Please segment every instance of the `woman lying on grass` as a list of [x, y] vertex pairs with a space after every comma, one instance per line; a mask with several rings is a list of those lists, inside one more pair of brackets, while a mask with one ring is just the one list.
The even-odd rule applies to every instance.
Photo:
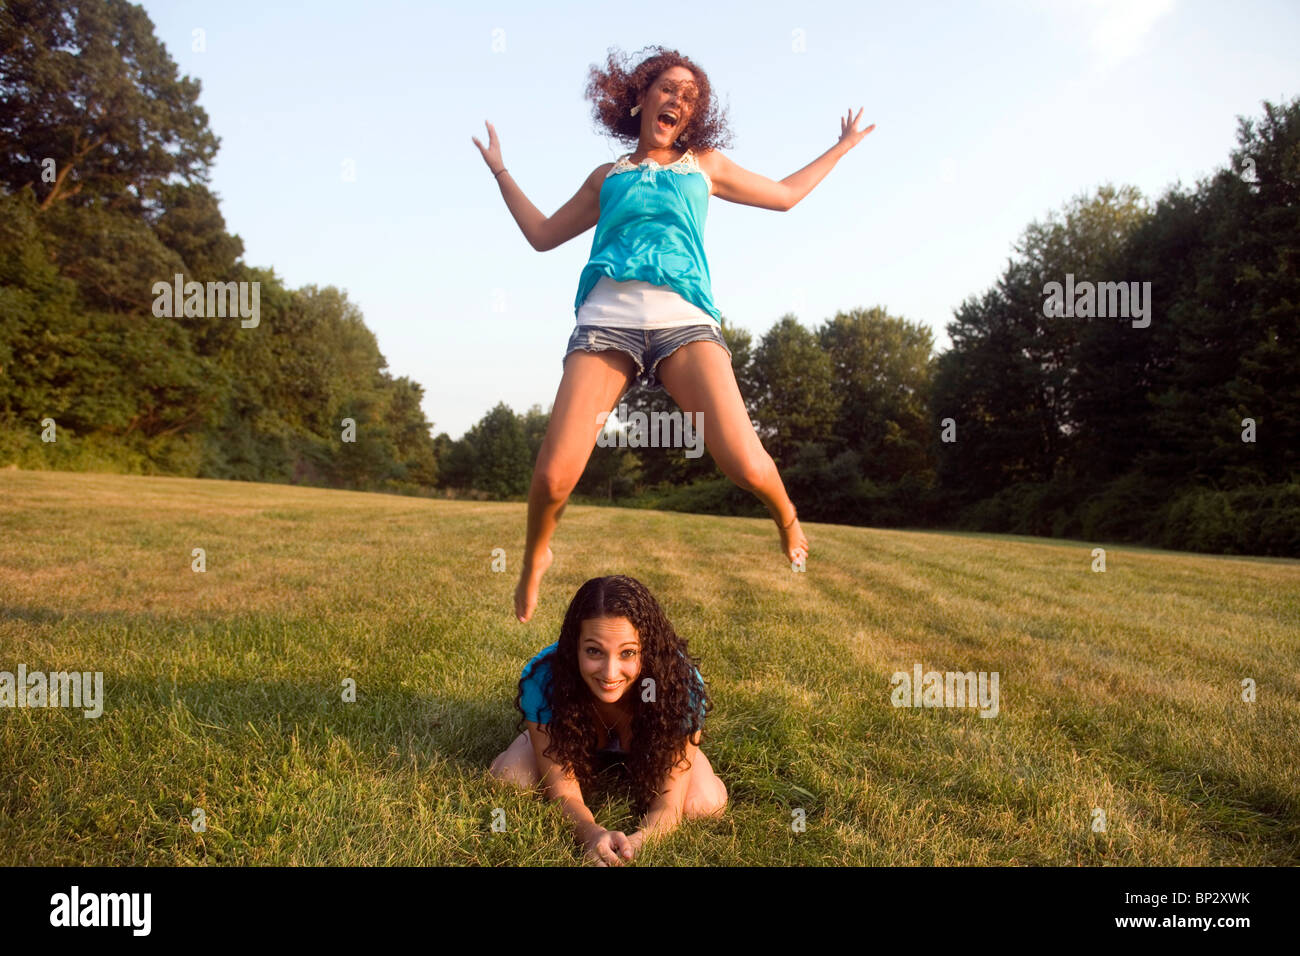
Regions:
[[[683, 818], [720, 815], [727, 801], [727, 790], [698, 746], [704, 717], [712, 708], [702, 678], [687, 653], [687, 642], [676, 634], [653, 595], [634, 578], [620, 575], [588, 579], [571, 600], [557, 641], [534, 656], [522, 670], [516, 701], [526, 728], [491, 764], [491, 775], [525, 788], [541, 787], [546, 797], [562, 801], [562, 810], [573, 822], [587, 858], [598, 865], [619, 865], [634, 858], [648, 838], [672, 831]], [[611, 767], [621, 767], [630, 782], [637, 813], [645, 812], [640, 829], [630, 835], [601, 828], [583, 801], [582, 789]]]

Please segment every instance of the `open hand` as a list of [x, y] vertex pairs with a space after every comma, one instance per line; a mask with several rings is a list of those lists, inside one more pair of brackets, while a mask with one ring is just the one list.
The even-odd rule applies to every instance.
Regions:
[[839, 142], [845, 145], [846, 149], [850, 149], [857, 145], [865, 136], [875, 129], [875, 124], [872, 124], [862, 131], [857, 130], [857, 125], [862, 115], [863, 109], [860, 109], [856, 117], [853, 117], [851, 107], [845, 118], [841, 118], [841, 134]]
[[630, 840], [623, 832], [604, 830], [587, 841], [585, 848], [584, 858], [598, 866], [621, 866], [624, 862], [633, 858], [635, 854], [635, 850]]
[[486, 149], [476, 137], [472, 137], [472, 141], [479, 149], [490, 170], [494, 175], [500, 172], [504, 165], [502, 159], [497, 134], [491, 123], [484, 120], [489, 136], [489, 143]]

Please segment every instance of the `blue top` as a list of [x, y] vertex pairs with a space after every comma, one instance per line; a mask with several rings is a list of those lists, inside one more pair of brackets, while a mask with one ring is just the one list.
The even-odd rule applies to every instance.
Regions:
[[677, 161], [664, 167], [649, 157], [636, 167], [623, 156], [605, 179], [600, 190], [600, 213], [589, 260], [581, 273], [575, 304], [575, 315], [603, 274], [616, 281], [637, 280], [668, 287], [720, 322], [721, 314], [712, 301], [710, 276], [702, 242], [710, 189], [708, 180], [690, 149]]
[[[552, 716], [550, 704], [549, 687], [553, 655], [558, 646], [557, 641], [536, 654], [525, 666], [521, 674], [523, 683], [520, 704], [526, 720], [542, 725], [549, 724]], [[696, 687], [691, 690], [691, 704], [699, 709], [702, 719], [704, 715], [703, 698], [699, 691], [703, 690], [703, 677], [695, 667]], [[690, 732], [689, 726], [685, 732]]]

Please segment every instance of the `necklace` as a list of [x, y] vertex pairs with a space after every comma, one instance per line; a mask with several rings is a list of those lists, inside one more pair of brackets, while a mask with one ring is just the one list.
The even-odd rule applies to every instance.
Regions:
[[617, 750], [621, 749], [621, 745], [619, 735], [617, 729], [617, 719], [614, 725], [610, 725], [605, 723], [593, 701], [592, 706], [593, 711], [596, 715], [598, 720], [607, 732], [607, 745], [605, 749], [612, 750]]

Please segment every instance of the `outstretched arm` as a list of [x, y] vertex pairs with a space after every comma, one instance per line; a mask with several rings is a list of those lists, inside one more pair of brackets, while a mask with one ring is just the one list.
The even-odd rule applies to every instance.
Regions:
[[874, 124], [860, 131], [856, 128], [862, 114], [861, 108], [856, 118], [849, 110], [848, 118], [841, 118], [841, 137], [837, 143], [807, 166], [778, 182], [740, 167], [718, 151], [713, 151], [710, 175], [714, 185], [714, 194], [725, 200], [772, 210], [787, 211], [805, 197], [829, 172], [842, 157], [875, 128]]
[[689, 787], [689, 774], [698, 754], [697, 737], [687, 741], [685, 756], [690, 765], [679, 763], [671, 769], [658, 795], [651, 804], [641, 823], [641, 827], [628, 838], [634, 851], [638, 854], [648, 838], [665, 835], [675, 829], [682, 819], [686, 795]]
[[493, 126], [485, 121], [489, 134], [489, 144], [486, 148], [477, 138], [471, 137], [498, 183], [507, 206], [529, 244], [538, 251], [547, 251], [564, 243], [597, 224], [599, 217], [599, 196], [604, 174], [612, 164], [605, 164], [592, 172], [573, 197], [552, 216], [547, 217], [527, 198], [504, 165], [496, 132]]
[[540, 785], [546, 798], [560, 801], [562, 811], [573, 823], [577, 840], [583, 847], [586, 859], [600, 866], [622, 865], [623, 860], [631, 858], [634, 852], [629, 845], [630, 838], [620, 831], [609, 831], [599, 825], [584, 801], [576, 778], [544, 754], [550, 743], [547, 726], [530, 721], [525, 721], [533, 747]]

